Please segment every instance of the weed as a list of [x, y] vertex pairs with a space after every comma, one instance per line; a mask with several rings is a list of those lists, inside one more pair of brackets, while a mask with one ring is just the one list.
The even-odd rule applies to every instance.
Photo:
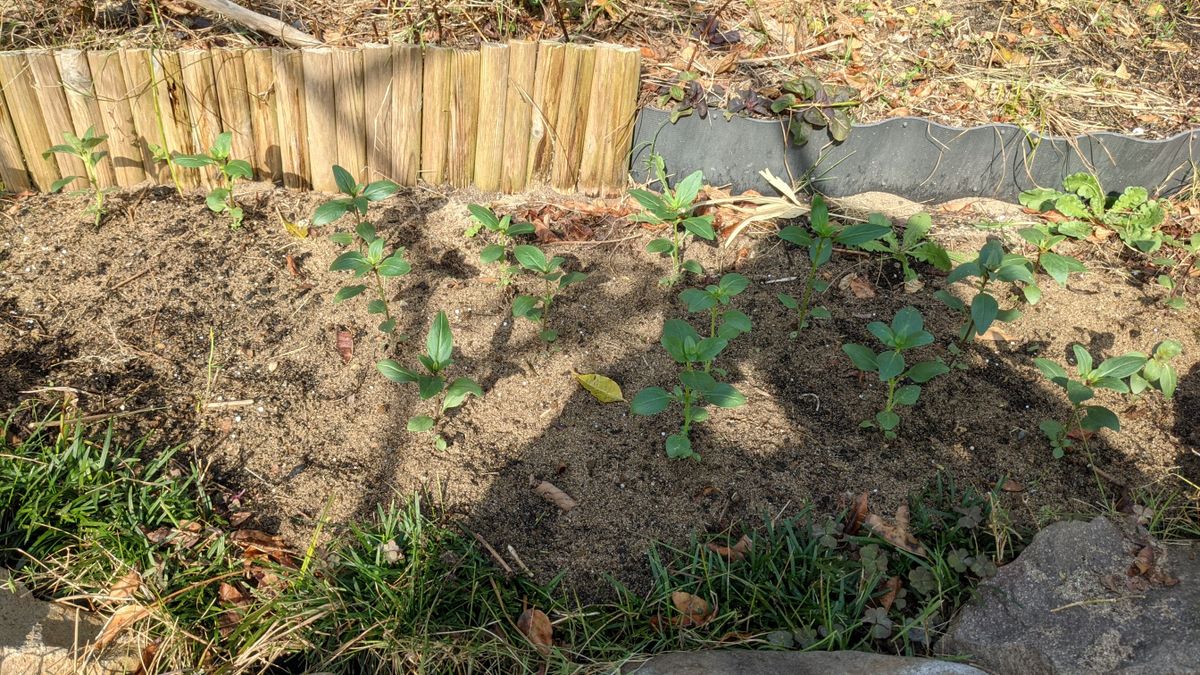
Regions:
[[700, 459], [700, 455], [693, 450], [689, 434], [693, 423], [707, 420], [710, 413], [702, 406], [709, 404], [724, 408], [738, 407], [746, 403], [746, 398], [730, 384], [719, 382], [710, 372], [717, 357], [728, 345], [729, 339], [718, 334], [704, 339], [689, 323], [676, 319], [665, 321], [661, 342], [667, 353], [684, 368], [678, 375], [679, 383], [669, 392], [659, 387], [650, 387], [642, 390], [631, 400], [631, 413], [647, 416], [658, 414], [674, 403], [681, 405], [683, 421], [680, 430], [667, 437], [666, 452], [669, 457]]
[[870, 222], [838, 228], [830, 223], [827, 204], [820, 195], [814, 195], [812, 202], [809, 220], [811, 234], [803, 228], [794, 225], [785, 227], [778, 232], [778, 236], [785, 241], [808, 249], [810, 265], [801, 299], [797, 299], [785, 293], [776, 294], [778, 299], [786, 308], [797, 312], [797, 331], [791, 332], [791, 337], [797, 337], [798, 333], [809, 325], [809, 319], [828, 319], [832, 315], [824, 306], [812, 306], [813, 295], [823, 293], [828, 289], [828, 283], [817, 278], [818, 270], [830, 260], [835, 244], [864, 248], [871, 242], [891, 233], [891, 226], [874, 218]]
[[[407, 430], [416, 433], [434, 431], [444, 412], [459, 407], [464, 404], [470, 395], [483, 396], [483, 392], [479, 384], [467, 377], [457, 377], [447, 385], [444, 371], [452, 364], [453, 336], [445, 312], [439, 312], [435, 319], [427, 336], [426, 353], [418, 356], [419, 360], [424, 369], [424, 373], [404, 367], [394, 360], [386, 359], [377, 363], [378, 370], [387, 378], [401, 384], [412, 383], [418, 385], [421, 401], [438, 397], [434, 415], [419, 415], [408, 418]], [[447, 447], [447, 440], [439, 433], [435, 435], [434, 445], [441, 451]]]
[[816, 77], [808, 76], [786, 82], [781, 86], [782, 94], [770, 104], [771, 111], [778, 114], [786, 114], [788, 118], [788, 132], [794, 145], [805, 145], [816, 129], [827, 129], [834, 142], [844, 141], [850, 133], [852, 122], [848, 110], [861, 104], [856, 89], [844, 86], [833, 87], [822, 84]]
[[1044, 188], [1037, 188], [1020, 193], [1019, 200], [1022, 205], [1042, 212], [1054, 210], [1070, 219], [1056, 225], [1056, 233], [1076, 238], [1084, 238], [1091, 235], [1094, 226], [1103, 226], [1114, 230], [1129, 248], [1150, 254], [1162, 246], [1164, 239], [1160, 227], [1165, 218], [1165, 210], [1158, 200], [1150, 199], [1147, 189], [1137, 186], [1127, 187], [1122, 194], [1112, 197], [1108, 196], [1094, 175], [1081, 172], [1065, 177], [1062, 191]]
[[703, 271], [698, 261], [683, 259], [683, 249], [689, 235], [712, 241], [716, 238], [711, 215], [694, 215], [695, 202], [703, 181], [703, 172], [696, 171], [678, 183], [673, 191], [668, 185], [662, 158], [656, 155], [650, 159], [663, 191], [661, 195], [640, 189], [632, 189], [629, 193], [645, 210], [631, 217], [632, 221], [668, 226], [670, 238], [653, 239], [646, 247], [647, 252], [670, 256], [671, 262], [671, 272], [659, 282], [665, 286], [672, 286], [680, 281], [684, 272], [702, 275]]
[[[873, 420], [864, 420], [860, 426], [864, 428], [879, 428], [889, 440], [894, 438], [901, 419], [894, 409], [898, 406], [913, 406], [917, 401], [921, 391], [921, 385], [950, 370], [940, 359], [920, 362], [908, 368], [903, 352], [933, 344], [934, 335], [924, 330], [922, 315], [914, 307], [905, 307], [897, 312], [890, 326], [881, 322], [872, 322], [866, 328], [888, 349], [878, 353], [865, 346], [851, 343], [843, 345], [842, 349], [861, 372], [877, 374], [880, 381], [888, 385], [887, 398], [883, 409], [876, 413]], [[901, 384], [906, 380], [911, 380], [912, 384]]]
[[888, 219], [881, 214], [871, 214], [868, 222], [881, 226], [887, 227], [889, 232], [878, 239], [866, 242], [861, 246], [865, 250], [884, 253], [890, 256], [900, 264], [905, 282], [912, 282], [919, 278], [912, 266], [911, 259], [929, 264], [942, 272], [950, 272], [951, 262], [948, 252], [940, 245], [927, 238], [932, 225], [931, 217], [926, 213], [916, 213], [907, 220], [904, 232], [899, 239], [892, 230]]
[[174, 154], [173, 161], [179, 166], [198, 169], [213, 166], [218, 167], [221, 178], [221, 186], [213, 189], [206, 195], [206, 206], [215, 213], [228, 213], [231, 219], [231, 228], [240, 228], [244, 218], [244, 210], [235, 199], [234, 190], [237, 179], [250, 179], [253, 175], [253, 169], [247, 161], [239, 159], [231, 159], [232, 132], [223, 132], [217, 136], [207, 154]]
[[1129, 380], [1130, 394], [1139, 395], [1146, 390], [1152, 387], [1158, 389], [1166, 399], [1172, 399], [1178, 384], [1179, 374], [1171, 361], [1182, 352], [1182, 345], [1176, 340], [1164, 340], [1156, 345], [1141, 371], [1130, 376]]
[[1164, 305], [1174, 310], [1183, 310], [1187, 305], [1187, 300], [1180, 294], [1187, 280], [1200, 258], [1200, 233], [1195, 233], [1185, 242], [1169, 236], [1165, 241], [1170, 247], [1178, 249], [1182, 252], [1182, 257], [1179, 261], [1171, 257], [1163, 257], [1157, 258], [1152, 262], [1167, 270], [1156, 277], [1156, 283], [1167, 291], [1167, 295], [1163, 300]]
[[107, 135], [96, 135], [93, 127], [89, 127], [81, 138], [70, 132], [63, 133], [65, 144], [55, 145], [43, 152], [43, 159], [49, 159], [54, 153], [70, 155], [78, 158], [85, 168], [85, 176], [66, 176], [54, 182], [50, 188], [50, 193], [59, 192], [76, 180], [83, 179], [86, 183], [85, 187], [74, 191], [69, 194], [92, 194], [92, 202], [85, 212], [93, 216], [95, 225], [99, 226], [105, 212], [104, 201], [105, 194], [109, 191], [100, 187], [98, 180], [97, 165], [108, 153], [102, 150], [95, 150], [99, 145], [107, 140]]
[[480, 205], [471, 204], [467, 207], [474, 221], [464, 234], [469, 238], [475, 237], [483, 228], [493, 235], [494, 241], [486, 245], [480, 253], [480, 259], [485, 264], [498, 264], [497, 284], [502, 288], [511, 285], [520, 267], [509, 262], [514, 237], [534, 233], [535, 229], [531, 223], [514, 223], [510, 214], [499, 218], [492, 210]]
[[576, 271], [564, 273], [561, 269], [565, 259], [557, 255], [548, 259], [540, 249], [532, 245], [517, 245], [513, 253], [520, 266], [532, 273], [543, 281], [543, 290], [541, 296], [519, 295], [514, 299], [512, 310], [514, 317], [530, 319], [540, 325], [539, 338], [548, 343], [553, 343], [558, 337], [558, 332], [549, 327], [550, 314], [555, 299], [566, 288], [587, 278], [587, 274]]

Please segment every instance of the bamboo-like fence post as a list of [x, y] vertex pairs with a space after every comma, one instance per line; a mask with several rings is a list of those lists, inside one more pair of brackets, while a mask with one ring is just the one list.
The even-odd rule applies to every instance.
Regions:
[[3, 96], [0, 96], [0, 178], [3, 182], [4, 191], [17, 192], [31, 189], [32, 184], [25, 168], [25, 164], [10, 114]]
[[423, 103], [422, 84], [423, 76], [421, 47], [413, 45], [392, 45], [392, 65], [393, 81], [392, 88], [391, 139], [392, 179], [403, 185], [414, 185], [419, 177], [421, 164], [422, 118]]
[[640, 50], [615, 46], [606, 46], [597, 50], [591, 93], [591, 106], [585, 130], [582, 160], [579, 173], [578, 190], [591, 196], [616, 194], [624, 187], [628, 173], [627, 162], [633, 131], [639, 80]]
[[[196, 151], [193, 130], [185, 92], [179, 55], [173, 51], [153, 50], [150, 54], [151, 77], [155, 108], [160, 122], [160, 129], [168, 155], [174, 152], [192, 154]], [[180, 190], [198, 187], [201, 183], [200, 171], [186, 168], [168, 162], [169, 174]]]
[[150, 145], [166, 147], [163, 137], [163, 130], [157, 105], [155, 99], [156, 95], [153, 80], [154, 71], [150, 51], [146, 49], [123, 49], [118, 51], [122, 62], [129, 104], [133, 119], [136, 133], [135, 144], [142, 154], [143, 166], [151, 179], [159, 183], [169, 182], [171, 174], [168, 165], [155, 162]]
[[[90, 69], [85, 53], [78, 50], [58, 50], [55, 54], [61, 81], [76, 135], [82, 137], [90, 127], [97, 136], [105, 133], [103, 119], [96, 97]], [[96, 167], [98, 184], [102, 189], [116, 186], [116, 178], [110, 146], [106, 142], [98, 148], [109, 153]]]
[[366, 181], [392, 177], [392, 160], [391, 155], [393, 132], [391, 120], [393, 109], [393, 69], [391, 48], [386, 45], [365, 45], [362, 49], [364, 119], [366, 139]]
[[104, 130], [108, 137], [108, 148], [111, 153], [118, 186], [132, 187], [146, 180], [144, 152], [137, 142], [138, 135], [129, 101], [129, 97], [119, 51], [88, 51], [87, 57], [92, 75], [97, 100], [104, 123]]
[[451, 64], [450, 122], [447, 163], [447, 177], [452, 186], [462, 188], [472, 185], [479, 110], [480, 90], [480, 52], [454, 51]]
[[[224, 131], [220, 114], [219, 102], [209, 53], [203, 50], [187, 49], [178, 51], [189, 116], [193, 124], [193, 145], [196, 152], [208, 152], [218, 135]], [[222, 184], [217, 167], [210, 167], [200, 171], [202, 183], [205, 187], [211, 189]]]
[[490, 192], [500, 190], [503, 164], [505, 159], [504, 136], [506, 107], [505, 102], [508, 88], [509, 48], [507, 44], [484, 43], [479, 48], [480, 65], [478, 98], [479, 102], [474, 167], [474, 183], [481, 190]]
[[280, 155], [280, 146], [276, 126], [276, 100], [278, 92], [273, 73], [272, 50], [265, 48], [246, 49], [243, 55], [254, 142], [255, 154], [252, 163], [260, 180], [279, 181], [283, 178]]
[[552, 160], [550, 184], [558, 192], [575, 192], [583, 145], [583, 135], [589, 114], [589, 107], [596, 53], [595, 49], [570, 43], [566, 50], [557, 120], [554, 126], [556, 136]]
[[[53, 53], [43, 50], [25, 52], [43, 117], [44, 125], [52, 144], [64, 143], [64, 133], [75, 133], [66, 98]], [[76, 156], [59, 153], [53, 156], [63, 177], [72, 176], [86, 176], [86, 171], [82, 162]]]
[[538, 46], [537, 67], [535, 77], [530, 141], [528, 153], [527, 186], [544, 182], [549, 178], [555, 136], [554, 125], [557, 120], [566, 45], [550, 41], [542, 41]]
[[25, 57], [19, 52], [0, 53], [0, 82], [19, 144], [26, 159], [26, 167], [39, 191], [49, 191], [52, 185], [60, 176], [58, 165], [54, 159], [43, 159], [42, 153], [52, 145], [43, 123], [42, 114]]
[[249, 94], [243, 55], [245, 50], [238, 48], [216, 48], [211, 50], [214, 80], [216, 87], [222, 130], [231, 133], [231, 157], [248, 161], [253, 166], [256, 155], [253, 126], [251, 118]]
[[366, 156], [366, 128], [364, 106], [363, 56], [361, 50], [350, 48], [339, 48], [333, 52], [338, 163], [360, 182], [367, 177]]
[[537, 53], [537, 44], [531, 41], [510, 41], [509, 48], [508, 80], [505, 95], [504, 136], [503, 146], [505, 155], [501, 173], [501, 190], [507, 193], [513, 193], [524, 189], [526, 184], [530, 134], [532, 121], [534, 87]]
[[280, 159], [284, 185], [290, 188], [302, 188], [311, 185], [309, 169], [307, 134], [306, 91], [301, 55], [296, 51], [281, 49], [272, 49], [272, 64], [277, 91], [276, 102], [276, 128], [278, 132]]
[[436, 185], [445, 182], [450, 120], [450, 103], [451, 63], [453, 50], [439, 47], [427, 47], [424, 53], [422, 102], [422, 121], [420, 174], [428, 183]]
[[335, 96], [333, 56], [332, 50], [325, 48], [300, 51], [304, 76], [304, 98], [307, 129], [311, 131], [306, 136], [308, 153], [309, 174], [313, 188], [318, 191], [334, 193], [338, 191], [331, 167], [339, 162], [337, 135], [337, 112]]

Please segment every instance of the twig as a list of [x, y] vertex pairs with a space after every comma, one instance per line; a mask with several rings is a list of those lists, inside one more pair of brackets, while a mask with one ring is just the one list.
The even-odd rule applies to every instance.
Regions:
[[767, 63], [772, 61], [783, 60], [809, 54], [828, 50], [838, 46], [845, 41], [840, 37], [839, 39], [801, 51], [786, 54], [744, 59], [740, 59], [736, 62], [740, 65]]
[[483, 537], [471, 530], [467, 530], [485, 549], [501, 567], [509, 577], [515, 574], [512, 569], [488, 542]]
[[110, 291], [114, 291], [121, 288], [138, 279], [150, 272], [152, 268], [148, 267], [134, 275], [105, 290]]
[[225, 408], [246, 406], [254, 404], [255, 400], [253, 399], [242, 399], [244, 400], [224, 401], [205, 403], [205, 408], [212, 409], [221, 409]]
[[1132, 594], [1130, 595], [1120, 596], [1112, 598], [1091, 598], [1070, 603], [1050, 610], [1051, 613], [1056, 613], [1060, 611], [1074, 607], [1116, 602], [1128, 599], [1139, 599], [1145, 597], [1140, 594]]
[[313, 36], [296, 29], [284, 22], [258, 13], [240, 6], [228, 0], [187, 0], [192, 4], [203, 9], [214, 12], [234, 22], [258, 32], [276, 37], [290, 46], [299, 48], [323, 46], [322, 42]]
[[525, 574], [530, 577], [534, 576], [533, 572], [528, 568], [517, 553], [515, 549], [512, 545], [507, 545], [507, 550], [510, 555]]
[[136, 410], [111, 413], [100, 413], [64, 420], [51, 420], [40, 422], [28, 423], [27, 428], [31, 430], [35, 430], [47, 427], [59, 427], [66, 425], [99, 421], [114, 418], [136, 415], [166, 409], [166, 406], [157, 406]]
[[601, 240], [563, 240], [547, 242], [544, 245], [599, 245], [623, 242], [644, 236], [641, 234], [633, 234], [622, 238]]

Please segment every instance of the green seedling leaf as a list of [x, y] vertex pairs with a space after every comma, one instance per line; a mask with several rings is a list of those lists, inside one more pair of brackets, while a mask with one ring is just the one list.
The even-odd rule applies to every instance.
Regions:
[[442, 411], [460, 407], [470, 395], [474, 395], [478, 397], [483, 397], [482, 387], [472, 379], [465, 377], [458, 377], [446, 389], [446, 394], [443, 400]]
[[441, 393], [445, 387], [444, 379], [440, 376], [420, 375], [417, 382], [419, 389], [420, 399], [427, 400]]
[[[347, 199], [340, 198], [328, 201], [320, 205], [314, 213], [312, 219], [313, 226], [321, 226], [335, 221], [342, 217], [351, 207], [351, 202]], [[352, 240], [344, 242], [348, 245]]]
[[656, 253], [660, 254], [669, 253], [675, 249], [674, 245], [670, 240], [661, 238], [650, 241], [645, 250], [650, 253]]
[[636, 394], [630, 405], [631, 413], [645, 416], [654, 415], [666, 409], [672, 400], [671, 394], [659, 387], [651, 387], [642, 390]]
[[492, 244], [484, 247], [480, 254], [480, 260], [486, 264], [491, 264], [501, 259], [505, 254], [505, 249], [502, 245], [496, 244]]
[[897, 351], [886, 351], [876, 356], [878, 367], [878, 374], [880, 381], [885, 382], [899, 376], [905, 369], [905, 361], [903, 355]]
[[381, 201], [393, 195], [399, 190], [399, 186], [394, 182], [387, 180], [381, 180], [370, 183], [366, 186], [361, 195], [371, 202]]
[[429, 332], [426, 345], [427, 354], [437, 367], [436, 369], [440, 370], [449, 364], [453, 347], [453, 339], [448, 319], [444, 311], [440, 311], [436, 317]]
[[339, 191], [347, 195], [353, 196], [357, 194], [357, 183], [353, 176], [345, 169], [339, 165], [334, 165], [332, 169], [336, 185]]
[[667, 437], [666, 446], [666, 452], [668, 456], [673, 459], [698, 458], [692, 449], [690, 440], [686, 435], [680, 434], [673, 434]]
[[407, 431], [417, 433], [421, 433], [429, 431], [434, 427], [434, 418], [424, 415], [418, 416], [410, 417], [407, 422]]
[[368, 288], [364, 285], [355, 285], [341, 288], [335, 295], [332, 301], [336, 304], [357, 296], [364, 292]]
[[414, 371], [404, 367], [394, 360], [387, 359], [378, 362], [376, 365], [380, 373], [386, 378], [394, 382], [405, 384], [408, 383], [416, 383], [419, 379], [420, 375]]
[[864, 372], [875, 372], [879, 369], [875, 352], [864, 346], [856, 344], [846, 344], [842, 346], [842, 350], [850, 357], [856, 368]]

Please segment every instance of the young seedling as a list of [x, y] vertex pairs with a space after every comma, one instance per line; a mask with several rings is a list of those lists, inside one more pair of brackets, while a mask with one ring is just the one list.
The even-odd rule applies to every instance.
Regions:
[[76, 180], [83, 179], [86, 183], [85, 187], [72, 191], [71, 195], [92, 193], [92, 204], [84, 211], [93, 216], [95, 225], [99, 226], [105, 212], [104, 198], [108, 190], [100, 187], [97, 172], [97, 165], [109, 153], [95, 149], [107, 139], [107, 135], [95, 135], [94, 128], [90, 126], [81, 138], [69, 132], [64, 133], [65, 144], [55, 145], [43, 152], [43, 158], [48, 160], [55, 153], [70, 155], [78, 158], [85, 168], [85, 176], [66, 176], [51, 184], [50, 193], [59, 192]]
[[1149, 193], [1144, 187], [1132, 186], [1126, 188], [1122, 194], [1111, 197], [1104, 191], [1096, 177], [1083, 171], [1063, 178], [1063, 190], [1037, 188], [1023, 192], [1018, 196], [1021, 205], [1043, 212], [1054, 210], [1069, 219], [1056, 224], [1056, 232], [1076, 239], [1091, 236], [1094, 226], [1104, 226], [1113, 229], [1128, 247], [1146, 253], [1153, 253], [1164, 243], [1164, 236], [1160, 229], [1166, 214], [1161, 202], [1149, 198]]
[[388, 359], [377, 362], [377, 368], [383, 376], [397, 383], [406, 384], [412, 383], [418, 386], [421, 400], [437, 399], [433, 415], [416, 415], [407, 420], [407, 430], [414, 433], [435, 432], [434, 445], [439, 451], [447, 448], [447, 441], [436, 429], [445, 412], [462, 406], [471, 394], [482, 398], [483, 392], [479, 384], [467, 377], [457, 377], [447, 385], [446, 380], [446, 371], [452, 364], [453, 338], [446, 312], [439, 312], [433, 322], [426, 341], [426, 352], [418, 357], [424, 372], [403, 367], [395, 360]]
[[[381, 180], [365, 184], [357, 182], [351, 174], [341, 166], [335, 165], [332, 170], [338, 190], [343, 196], [326, 201], [318, 207], [312, 218], [312, 226], [320, 226], [334, 222], [351, 212], [360, 223], [366, 220], [370, 204], [384, 200], [396, 193], [400, 186], [389, 180]], [[336, 233], [329, 238], [336, 243], [347, 245], [352, 243], [352, 237], [346, 233]]]
[[520, 295], [515, 298], [512, 309], [514, 317], [525, 318], [540, 324], [539, 338], [548, 343], [553, 343], [558, 337], [559, 333], [549, 327], [549, 320], [554, 301], [560, 292], [570, 286], [587, 278], [587, 274], [580, 272], [564, 272], [560, 269], [565, 261], [560, 255], [547, 259], [544, 253], [534, 245], [519, 245], [514, 248], [514, 257], [521, 266], [544, 281], [543, 291], [540, 296]]
[[1052, 248], [1066, 239], [1066, 235], [1060, 234], [1052, 234], [1046, 226], [1023, 228], [1018, 231], [1019, 236], [1034, 247], [1036, 252], [1033, 262], [1062, 287], [1066, 286], [1067, 279], [1071, 273], [1082, 273], [1086, 271], [1084, 264], [1078, 259], [1053, 252]]
[[722, 276], [716, 285], [709, 285], [704, 289], [689, 288], [679, 294], [689, 313], [709, 312], [709, 337], [720, 336], [730, 341], [741, 334], [751, 331], [751, 321], [745, 313], [730, 308], [731, 299], [743, 292], [749, 285], [749, 280], [741, 274], [729, 273]]
[[1164, 340], [1157, 345], [1141, 371], [1130, 376], [1129, 382], [1131, 394], [1139, 395], [1147, 389], [1153, 387], [1159, 390], [1166, 399], [1172, 399], [1178, 384], [1178, 373], [1175, 367], [1169, 362], [1182, 352], [1182, 346], [1177, 340]]
[[1154, 263], [1166, 271], [1156, 276], [1156, 283], [1166, 290], [1167, 294], [1163, 301], [1164, 305], [1174, 310], [1183, 310], [1188, 304], [1182, 294], [1189, 278], [1194, 275], [1194, 269], [1200, 261], [1200, 233], [1194, 233], [1185, 242], [1169, 236], [1165, 241], [1172, 248], [1180, 249], [1183, 254], [1180, 260], [1170, 257], [1155, 258]]
[[1061, 458], [1066, 451], [1074, 446], [1073, 436], [1081, 440], [1087, 452], [1087, 437], [1103, 428], [1120, 431], [1120, 424], [1117, 414], [1104, 406], [1084, 404], [1094, 398], [1096, 388], [1108, 389], [1122, 394], [1130, 393], [1131, 389], [1125, 380], [1143, 371], [1149, 358], [1143, 353], [1132, 352], [1108, 359], [1093, 368], [1093, 358], [1082, 345], [1075, 343], [1072, 347], [1076, 361], [1076, 368], [1079, 379], [1072, 379], [1064, 369], [1054, 361], [1042, 358], [1035, 359], [1036, 366], [1047, 379], [1065, 390], [1072, 405], [1071, 416], [1065, 421], [1049, 419], [1041, 420], [1039, 427], [1052, 445], [1054, 458]]
[[669, 256], [671, 263], [671, 272], [660, 280], [661, 286], [672, 286], [680, 281], [684, 272], [701, 275], [703, 271], [698, 261], [683, 259], [683, 250], [690, 235], [712, 241], [716, 236], [712, 224], [712, 215], [694, 215], [694, 205], [703, 181], [703, 174], [699, 170], [677, 183], [674, 190], [669, 188], [661, 157], [655, 156], [652, 161], [657, 178], [664, 192], [660, 195], [641, 189], [630, 189], [630, 194], [645, 210], [631, 217], [632, 221], [664, 226], [668, 227], [670, 238], [653, 239], [646, 247], [647, 252]]
[[[842, 349], [862, 373], [875, 373], [880, 381], [887, 384], [887, 398], [883, 409], [876, 413], [873, 419], [861, 422], [862, 428], [879, 428], [888, 439], [894, 439], [901, 419], [895, 410], [897, 406], [912, 406], [918, 401], [922, 385], [950, 370], [940, 359], [919, 362], [908, 368], [904, 355], [905, 352], [932, 344], [935, 339], [932, 334], [924, 330], [923, 319], [919, 311], [912, 307], [905, 307], [897, 312], [890, 326], [881, 322], [872, 322], [866, 327], [887, 349], [878, 353], [865, 346], [857, 344], [845, 344]], [[912, 384], [903, 384], [907, 379]]]
[[841, 228], [835, 227], [830, 223], [827, 204], [821, 196], [815, 195], [812, 200], [809, 218], [811, 233], [798, 226], [788, 226], [779, 231], [778, 236], [787, 242], [807, 248], [810, 265], [800, 301], [785, 293], [776, 294], [778, 299], [786, 308], [797, 312], [797, 329], [789, 335], [793, 338], [798, 337], [799, 331], [809, 326], [809, 319], [828, 319], [832, 315], [824, 306], [812, 306], [813, 295], [824, 293], [828, 287], [828, 283], [817, 278], [818, 270], [830, 260], [835, 245], [862, 247], [891, 233], [891, 227], [885, 221], [881, 223], [874, 219], [869, 222]]
[[965, 316], [957, 337], [957, 343], [949, 345], [949, 350], [955, 357], [953, 367], [966, 368], [957, 359], [962, 353], [962, 346], [988, 330], [995, 321], [1010, 322], [1022, 316], [1019, 309], [1000, 310], [998, 299], [989, 291], [989, 284], [995, 280], [1023, 284], [1022, 289], [1025, 299], [1031, 304], [1035, 304], [1040, 298], [1041, 293], [1035, 282], [1029, 260], [1022, 256], [1014, 254], [1006, 254], [1000, 241], [996, 239], [989, 239], [981, 249], [975, 260], [959, 265], [946, 278], [947, 285], [966, 279], [975, 279], [972, 283], [975, 294], [968, 305], [944, 289], [933, 294], [951, 309]]
[[886, 253], [900, 264], [905, 283], [915, 283], [918, 279], [918, 275], [912, 267], [911, 259], [926, 263], [943, 272], [949, 272], [952, 265], [948, 252], [941, 246], [927, 238], [932, 222], [928, 213], [917, 213], [908, 219], [902, 236], [898, 238], [891, 230], [889, 220], [881, 214], [870, 214], [869, 222], [888, 227], [889, 232], [877, 241], [871, 241], [861, 245], [864, 250]]
[[665, 322], [661, 343], [668, 354], [684, 368], [679, 374], [679, 383], [669, 391], [659, 387], [650, 387], [642, 390], [631, 400], [631, 413], [647, 416], [658, 414], [674, 403], [682, 407], [683, 422], [679, 431], [668, 436], [665, 447], [668, 457], [700, 460], [700, 455], [693, 450], [690, 438], [691, 424], [708, 420], [710, 412], [702, 406], [709, 404], [724, 408], [738, 407], [746, 403], [745, 396], [731, 385], [717, 381], [710, 372], [713, 362], [728, 344], [728, 339], [719, 336], [704, 338], [689, 324], [681, 320], [672, 319]]
[[486, 245], [480, 253], [480, 260], [485, 264], [498, 264], [497, 283], [502, 289], [512, 284], [520, 267], [510, 263], [511, 250], [515, 236], [533, 234], [535, 229], [532, 223], [514, 223], [510, 214], [499, 218], [492, 210], [480, 205], [472, 204], [468, 205], [473, 221], [464, 234], [469, 238], [475, 237], [484, 228], [493, 235], [493, 242]]
[[231, 219], [231, 228], [240, 228], [244, 218], [244, 210], [235, 199], [234, 190], [237, 179], [250, 179], [253, 175], [252, 167], [247, 161], [239, 159], [231, 159], [232, 132], [224, 132], [218, 135], [207, 154], [174, 154], [173, 161], [179, 166], [198, 169], [213, 166], [218, 167], [221, 178], [221, 186], [212, 189], [206, 196], [206, 203], [209, 209], [215, 213], [228, 213]]

